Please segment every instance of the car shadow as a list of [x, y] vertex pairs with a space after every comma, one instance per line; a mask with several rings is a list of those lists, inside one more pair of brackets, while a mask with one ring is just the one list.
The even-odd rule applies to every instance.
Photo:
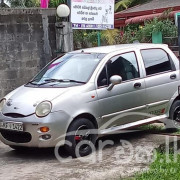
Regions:
[[[21, 161], [35, 161], [33, 160], [40, 161], [52, 161], [56, 160], [55, 154], [54, 152], [54, 148], [44, 148], [40, 149], [34, 148], [29, 148], [21, 150], [15, 150], [7, 148], [9, 149], [3, 153], [3, 159], [4, 157], [7, 161], [11, 159], [12, 158], [14, 158]], [[108, 135], [101, 137], [97, 140], [96, 147], [97, 151], [99, 148], [98, 143], [99, 141], [103, 142], [108, 140], [113, 141], [113, 145], [107, 145], [102, 149], [113, 148], [122, 144], [121, 143], [120, 140], [126, 140], [131, 142], [132, 141], [135, 139], [139, 139], [144, 137], [145, 135], [150, 134], [151, 134], [151, 132], [145, 131], [135, 131], [137, 132], [132, 132], [117, 134]], [[64, 147], [60, 147], [59, 150], [59, 155], [64, 158], [68, 157], [69, 156]]]

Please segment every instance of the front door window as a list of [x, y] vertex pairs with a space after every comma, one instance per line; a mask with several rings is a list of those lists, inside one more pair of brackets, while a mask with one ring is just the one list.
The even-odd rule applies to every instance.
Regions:
[[109, 79], [110, 81], [110, 77], [114, 76], [112, 75], [117, 75], [121, 76], [123, 81], [126, 81], [138, 78], [140, 77], [139, 70], [135, 53], [133, 52], [130, 52], [115, 56], [112, 58], [110, 60], [103, 69], [99, 76], [98, 81], [98, 85], [99, 87], [104, 86], [106, 86], [110, 84]]

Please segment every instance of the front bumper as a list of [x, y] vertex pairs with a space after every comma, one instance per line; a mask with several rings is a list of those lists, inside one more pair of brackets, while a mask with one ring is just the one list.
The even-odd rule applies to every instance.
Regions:
[[[7, 130], [0, 129], [0, 139], [4, 144], [9, 145], [28, 147], [35, 147], [42, 148], [51, 147], [55, 147], [58, 142], [58, 145], [64, 145], [65, 137], [69, 123], [71, 119], [71, 118], [68, 114], [63, 111], [59, 111], [57, 112], [51, 113], [47, 116], [42, 118], [39, 118], [34, 114], [30, 116], [21, 118], [16, 118], [4, 116], [1, 112], [0, 115], [0, 121], [9, 122], [22, 122], [23, 124], [24, 131], [22, 132]], [[50, 128], [49, 132], [43, 133], [40, 130], [41, 127], [45, 127], [45, 126]], [[41, 138], [46, 135], [50, 136], [50, 139], [45, 140], [44, 138]]]

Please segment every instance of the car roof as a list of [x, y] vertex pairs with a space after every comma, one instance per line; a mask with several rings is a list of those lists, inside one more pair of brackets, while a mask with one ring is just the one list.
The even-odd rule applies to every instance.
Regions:
[[167, 47], [167, 45], [165, 44], [160, 44], [144, 43], [135, 43], [133, 44], [122, 44], [118, 45], [104, 46], [91, 48], [87, 48], [74, 51], [72, 52], [74, 53], [78, 53], [82, 52], [87, 53], [103, 53], [108, 54], [115, 51], [122, 50], [130, 48], [146, 49], [151, 48], [160, 48]]

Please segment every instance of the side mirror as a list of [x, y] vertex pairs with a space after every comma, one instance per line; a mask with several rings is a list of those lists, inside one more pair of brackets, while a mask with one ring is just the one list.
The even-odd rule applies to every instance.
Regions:
[[122, 77], [118, 75], [115, 75], [111, 77], [110, 80], [111, 83], [107, 89], [109, 91], [111, 91], [114, 86], [118, 84], [121, 84], [122, 80]]

